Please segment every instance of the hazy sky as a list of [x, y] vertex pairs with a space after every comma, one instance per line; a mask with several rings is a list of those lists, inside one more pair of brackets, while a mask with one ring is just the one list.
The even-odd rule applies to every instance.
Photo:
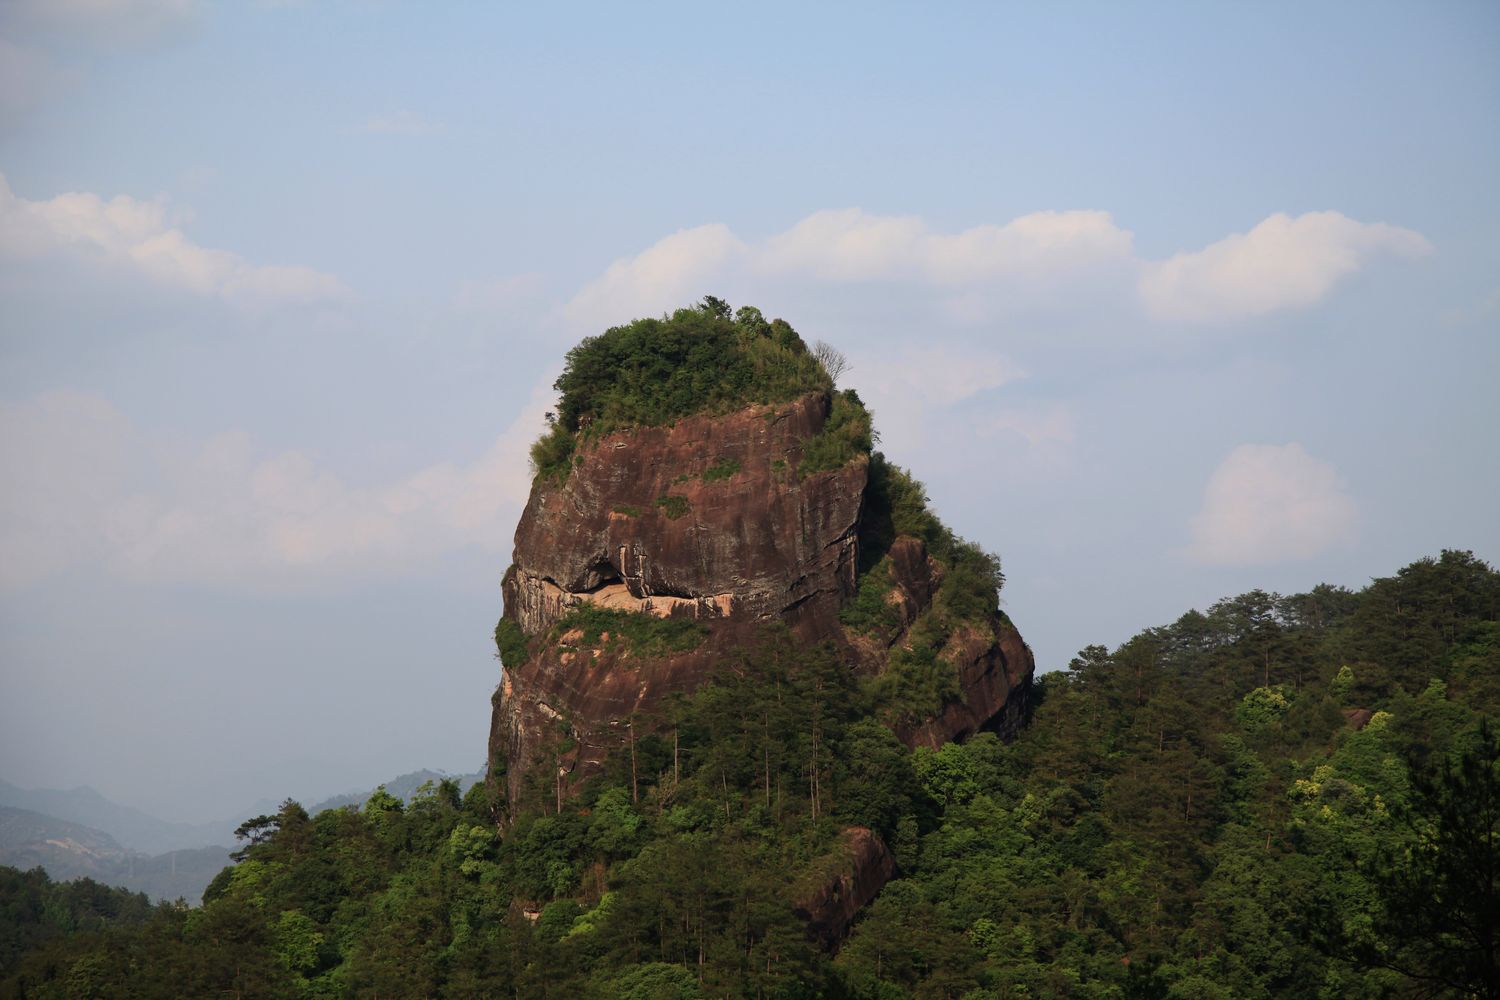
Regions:
[[915, 470], [950, 525], [1001, 554], [1009, 580], [1002, 599], [1045, 669], [1234, 592], [1361, 583], [1449, 546], [1500, 560], [1500, 7], [1493, 3], [806, 5], [533, 5], [101, 0], [4, 0], [0, 24], [0, 777], [25, 785], [86, 785], [172, 818], [218, 818], [263, 797], [313, 799], [421, 767], [472, 770], [481, 764], [497, 667], [491, 637], [534, 438], [563, 352], [580, 337], [713, 294], [763, 309], [846, 351], [891, 458]]

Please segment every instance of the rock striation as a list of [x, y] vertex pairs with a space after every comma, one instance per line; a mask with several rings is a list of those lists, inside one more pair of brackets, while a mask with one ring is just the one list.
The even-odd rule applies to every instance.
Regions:
[[636, 428], [608, 435], [585, 446], [564, 483], [537, 482], [516, 532], [514, 564], [503, 585], [506, 608], [528, 634], [542, 633], [579, 601], [652, 614], [827, 624], [854, 586], [857, 529], [865, 475], [864, 462], [801, 479], [796, 474], [803, 444], [820, 430], [830, 410], [827, 394], [811, 394], [784, 405], [751, 407], [727, 416], [694, 415], [667, 427]]
[[[538, 476], [516, 532], [513, 563], [504, 578], [505, 618], [526, 638], [524, 658], [506, 664], [493, 704], [489, 758], [503, 768], [509, 801], [519, 802], [530, 777], [562, 798], [643, 730], [668, 696], [700, 687], [735, 648], [754, 641], [758, 626], [779, 620], [805, 641], [833, 641], [853, 670], [878, 675], [938, 593], [944, 570], [917, 538], [897, 537], [888, 549], [891, 587], [884, 600], [896, 613], [891, 627], [869, 634], [844, 629], [838, 614], [856, 592], [869, 466], [864, 454], [836, 469], [803, 473], [803, 452], [829, 421], [833, 397], [814, 391], [782, 404], [749, 406], [732, 413], [691, 415], [666, 426], [632, 428], [583, 439], [563, 477]], [[1004, 614], [984, 623], [969, 622], [949, 636], [939, 654], [955, 671], [959, 694], [930, 717], [893, 725], [907, 745], [935, 746], [988, 728], [1009, 735], [1022, 723], [1034, 663], [1029, 650]], [[616, 644], [589, 644], [557, 624], [581, 604], [700, 622], [704, 639], [692, 648], [646, 656]]]

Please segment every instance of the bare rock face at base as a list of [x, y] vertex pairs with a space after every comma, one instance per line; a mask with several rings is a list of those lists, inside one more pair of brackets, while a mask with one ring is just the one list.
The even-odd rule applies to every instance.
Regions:
[[[504, 578], [505, 616], [526, 638], [524, 662], [507, 663], [494, 703], [490, 742], [491, 760], [503, 765], [509, 802], [518, 802], [530, 775], [561, 800], [649, 727], [667, 696], [696, 690], [768, 623], [783, 622], [804, 642], [831, 641], [853, 672], [879, 675], [935, 600], [944, 572], [916, 538], [898, 537], [888, 548], [891, 588], [885, 599], [894, 611], [895, 626], [873, 635], [853, 633], [840, 622], [839, 612], [855, 595], [870, 464], [863, 454], [835, 469], [803, 473], [804, 452], [829, 419], [831, 396], [818, 391], [778, 405], [754, 405], [729, 414], [698, 414], [666, 426], [633, 428], [591, 438], [585, 435], [564, 478], [538, 477], [516, 532], [514, 562]], [[960, 696], [929, 717], [892, 725], [906, 744], [935, 746], [988, 728], [1009, 736], [1022, 723], [1033, 666], [1031, 653], [1003, 614], [987, 622], [969, 622], [949, 636], [938, 654], [955, 672]], [[570, 612], [585, 605], [695, 621], [703, 636], [692, 648], [643, 655], [625, 643], [589, 642], [558, 625]]]

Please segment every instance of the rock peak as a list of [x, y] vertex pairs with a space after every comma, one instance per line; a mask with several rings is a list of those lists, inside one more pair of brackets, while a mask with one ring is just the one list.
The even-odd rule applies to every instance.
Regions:
[[[732, 321], [722, 303], [614, 329], [575, 348], [559, 385], [565, 405], [534, 453], [537, 476], [515, 535], [514, 560], [503, 581], [505, 611], [496, 632], [505, 674], [495, 700], [490, 743], [492, 777], [515, 809], [532, 789], [562, 799], [643, 731], [650, 729], [669, 697], [697, 690], [771, 625], [784, 624], [802, 642], [830, 642], [849, 669], [866, 680], [875, 709], [906, 743], [934, 745], [987, 728], [1008, 733], [1021, 723], [1033, 668], [1031, 654], [997, 604], [999, 561], [952, 535], [928, 510], [921, 485], [871, 451], [870, 416], [855, 392], [838, 390], [790, 327], [742, 309]], [[617, 392], [604, 361], [623, 366], [625, 383], [669, 355], [687, 366], [708, 364], [695, 342], [684, 349], [673, 323], [720, 338], [742, 355], [693, 382], [705, 403], [695, 410], [657, 384], [635, 394]], [[733, 407], [719, 385], [744, 359], [769, 358], [781, 365], [770, 387], [734, 383], [743, 399]], [[609, 415], [674, 412], [672, 419], [620, 423]], [[680, 382], [694, 373], [673, 368], [668, 378]]]

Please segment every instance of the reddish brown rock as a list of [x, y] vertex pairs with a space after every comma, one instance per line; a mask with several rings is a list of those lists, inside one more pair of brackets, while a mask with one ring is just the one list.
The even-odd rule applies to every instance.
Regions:
[[[533, 640], [529, 661], [508, 670], [495, 699], [490, 758], [505, 760], [513, 802], [527, 772], [541, 765], [559, 771], [554, 786], [563, 794], [575, 781], [594, 773], [608, 752], [628, 742], [633, 720], [649, 715], [665, 695], [698, 687], [728, 650], [751, 639], [755, 624], [783, 620], [808, 639], [837, 633], [837, 611], [855, 585], [856, 535], [868, 464], [862, 458], [836, 470], [799, 476], [803, 443], [823, 429], [831, 399], [820, 392], [777, 406], [755, 406], [727, 415], [698, 415], [665, 427], [635, 428], [584, 443], [566, 481], [537, 480], [518, 527], [513, 565], [504, 580], [505, 611]], [[545, 641], [550, 628], [571, 607], [585, 601], [617, 609], [700, 618], [709, 628], [709, 640], [691, 653], [651, 660], [634, 659], [626, 652], [581, 655]], [[552, 747], [557, 742], [577, 744], [560, 756]]]
[[[583, 443], [565, 481], [537, 480], [516, 532], [514, 561], [504, 580], [505, 616], [520, 625], [531, 643], [527, 662], [508, 666], [494, 700], [490, 759], [505, 764], [510, 801], [517, 802], [529, 775], [539, 776], [550, 793], [563, 797], [648, 727], [665, 697], [698, 688], [735, 647], [754, 642], [759, 624], [782, 620], [804, 639], [832, 639], [854, 669], [874, 673], [886, 668], [891, 650], [931, 604], [943, 576], [918, 539], [898, 538], [888, 552], [892, 584], [887, 600], [899, 609], [896, 627], [872, 636], [845, 634], [837, 611], [853, 595], [867, 461], [862, 457], [837, 470], [799, 475], [803, 445], [823, 428], [831, 398], [819, 392], [776, 406], [753, 406], [728, 415], [697, 415], [668, 426], [625, 430]], [[1010, 623], [1001, 615], [987, 625], [968, 625], [951, 637], [941, 654], [954, 665], [962, 695], [933, 718], [897, 730], [908, 745], [937, 745], [990, 727], [1008, 735], [1020, 724], [1033, 667], [1030, 653]], [[552, 625], [581, 602], [665, 616], [690, 616], [704, 623], [708, 638], [693, 651], [649, 659], [603, 642], [598, 649], [580, 647], [578, 635], [553, 636]]]
[[828, 415], [829, 396], [814, 393], [785, 405], [749, 408], [727, 416], [697, 415], [668, 426], [624, 430], [583, 445], [574, 468], [564, 483], [536, 483], [517, 530], [514, 566], [505, 583], [506, 608], [530, 635], [542, 632], [578, 599], [653, 613], [825, 625], [854, 586], [857, 525], [867, 466], [863, 461], [803, 478], [796, 476], [803, 442], [820, 430]]
[[925, 746], [936, 748], [947, 742], [964, 739], [982, 730], [994, 731], [1007, 739], [1015, 736], [1025, 721], [1034, 662], [1031, 652], [1009, 620], [1002, 618], [985, 629], [966, 627], [953, 637], [940, 655], [954, 664], [958, 673], [961, 700], [947, 702], [939, 714], [917, 725], [896, 727], [897, 735], [909, 746]]
[[[1032, 653], [1007, 617], [1001, 614], [989, 623], [964, 625], [950, 639], [939, 655], [954, 666], [962, 698], [946, 703], [940, 713], [919, 723], [895, 725], [896, 734], [909, 746], [937, 747], [945, 743], [966, 738], [983, 729], [1011, 738], [1024, 723], [1034, 665]], [[921, 540], [899, 536], [890, 549], [892, 587], [886, 602], [899, 610], [898, 628], [866, 635], [846, 634], [851, 657], [865, 673], [878, 673], [887, 668], [891, 652], [905, 642], [919, 615], [930, 606], [942, 579], [942, 567], [929, 556]]]
[[908, 628], [931, 602], [942, 579], [941, 568], [928, 554], [922, 542], [912, 537], [897, 537], [888, 554], [891, 561], [891, 571], [894, 587], [887, 601], [901, 608], [901, 629]]
[[795, 905], [795, 912], [806, 921], [809, 936], [832, 951], [847, 937], [850, 926], [858, 912], [871, 902], [895, 873], [895, 861], [881, 838], [870, 829], [863, 827], [850, 827], [841, 832], [838, 848], [815, 869], [816, 885]]

